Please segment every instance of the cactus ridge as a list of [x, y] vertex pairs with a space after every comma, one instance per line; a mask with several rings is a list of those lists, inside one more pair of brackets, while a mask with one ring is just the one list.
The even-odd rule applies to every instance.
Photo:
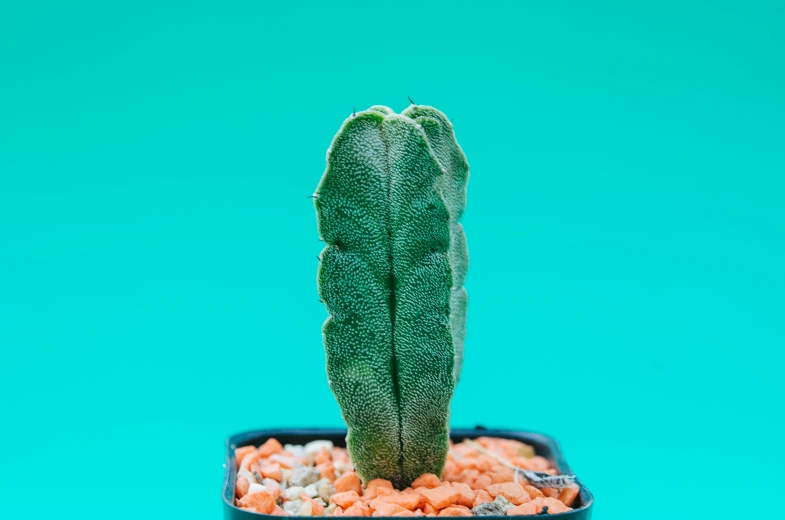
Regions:
[[464, 285], [469, 262], [468, 249], [464, 229], [459, 221], [463, 214], [466, 203], [466, 190], [469, 174], [469, 166], [465, 156], [455, 138], [452, 124], [443, 113], [431, 107], [413, 105], [403, 111], [403, 115], [411, 118], [421, 125], [444, 174], [441, 191], [450, 215], [451, 235], [450, 260], [453, 271], [453, 283], [451, 291], [451, 328], [455, 353], [454, 375], [457, 384], [462, 366], [465, 338], [465, 327], [468, 299]]
[[347, 445], [359, 476], [365, 481], [383, 477], [404, 488], [423, 472], [441, 474], [449, 445], [449, 407], [461, 361], [466, 306], [463, 285], [468, 261], [463, 230], [458, 220], [463, 212], [468, 165], [453, 136], [451, 124], [441, 112], [428, 107], [413, 107], [399, 116], [387, 107], [375, 106], [347, 118], [333, 141], [327, 155], [327, 167], [315, 195], [319, 233], [325, 242], [318, 273], [319, 293], [330, 315], [322, 328], [328, 378], [348, 427]]

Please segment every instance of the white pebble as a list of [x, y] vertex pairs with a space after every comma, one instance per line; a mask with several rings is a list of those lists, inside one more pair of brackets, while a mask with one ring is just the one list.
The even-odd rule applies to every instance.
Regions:
[[305, 494], [312, 498], [316, 497], [319, 494], [317, 488], [315, 484], [308, 484], [304, 489]]
[[296, 511], [295, 516], [312, 516], [313, 512], [313, 507], [311, 501], [306, 501], [308, 502], [304, 502], [297, 512]]
[[284, 447], [284, 451], [288, 451], [296, 457], [305, 457], [306, 455], [305, 449], [303, 446], [286, 444]]
[[324, 447], [328, 450], [332, 450], [333, 446], [333, 442], [326, 440], [318, 440], [307, 443], [304, 447], [305, 455], [314, 455], [320, 452]]
[[329, 502], [331, 496], [335, 493], [335, 489], [331, 483], [328, 479], [322, 479], [315, 484], [319, 495], [325, 502]]
[[284, 511], [288, 512], [291, 514], [296, 514], [297, 512], [303, 504], [303, 500], [296, 500], [284, 502], [283, 507]]
[[242, 476], [248, 480], [248, 482], [252, 484], [254, 483], [258, 483], [254, 475], [249, 471], [243, 468], [240, 468], [237, 474], [238, 478]]
[[248, 490], [248, 494], [249, 494], [261, 491], [269, 492], [269, 488], [261, 484], [253, 483], [251, 483]]
[[291, 501], [299, 499], [304, 492], [304, 488], [297, 486], [293, 486], [286, 489], [283, 493], [285, 498]]

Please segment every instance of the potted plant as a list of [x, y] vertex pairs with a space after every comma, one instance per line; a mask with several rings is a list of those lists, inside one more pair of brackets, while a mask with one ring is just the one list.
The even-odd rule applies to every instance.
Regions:
[[314, 195], [319, 234], [325, 243], [318, 270], [318, 290], [329, 314], [323, 327], [328, 383], [340, 406], [348, 431], [316, 430], [284, 430], [251, 432], [228, 439], [224, 501], [226, 518], [250, 518], [259, 514], [285, 516], [506, 516], [550, 514], [589, 518], [593, 498], [570, 473], [553, 439], [523, 432], [449, 430], [449, 405], [462, 365], [468, 297], [463, 286], [468, 266], [467, 242], [460, 220], [465, 205], [469, 166], [446, 116], [436, 109], [413, 104], [400, 115], [381, 105], [349, 116], [341, 127], [327, 152], [327, 167]]

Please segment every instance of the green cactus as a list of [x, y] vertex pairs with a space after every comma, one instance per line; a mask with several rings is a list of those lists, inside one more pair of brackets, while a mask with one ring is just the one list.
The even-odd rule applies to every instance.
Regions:
[[433, 108], [412, 106], [399, 116], [387, 107], [375, 106], [349, 117], [336, 135], [327, 154], [327, 167], [315, 194], [319, 233], [327, 245], [322, 252], [318, 276], [319, 292], [330, 315], [323, 327], [328, 379], [348, 427], [347, 445], [358, 474], [365, 482], [376, 477], [390, 480], [401, 489], [424, 472], [442, 474], [449, 443], [449, 406], [462, 362], [466, 312], [466, 293], [463, 287], [468, 261], [465, 236], [459, 220], [464, 209], [468, 164], [454, 137], [452, 127], [445, 115]]

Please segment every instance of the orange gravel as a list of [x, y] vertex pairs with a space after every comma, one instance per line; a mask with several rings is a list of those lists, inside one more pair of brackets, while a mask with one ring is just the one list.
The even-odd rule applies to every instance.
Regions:
[[[481, 437], [474, 443], [451, 444], [442, 479], [432, 474], [425, 474], [416, 479], [408, 489], [396, 490], [389, 481], [381, 479], [372, 480], [363, 488], [359, 477], [353, 472], [346, 449], [323, 447], [305, 457], [292, 446], [288, 452], [276, 439], [269, 439], [261, 447], [245, 446], [234, 449], [239, 468], [235, 491], [237, 507], [248, 511], [279, 516], [472, 516], [472, 508], [492, 502], [499, 496], [510, 502], [507, 516], [554, 514], [570, 511], [579, 493], [578, 485], [562, 489], [536, 488], [514, 474], [506, 463], [523, 469], [556, 475], [548, 460], [535, 454], [531, 447], [515, 440]], [[308, 487], [293, 486], [287, 482], [292, 473], [311, 467], [312, 478]], [[315, 486], [320, 486], [318, 495], [314, 497]]]

